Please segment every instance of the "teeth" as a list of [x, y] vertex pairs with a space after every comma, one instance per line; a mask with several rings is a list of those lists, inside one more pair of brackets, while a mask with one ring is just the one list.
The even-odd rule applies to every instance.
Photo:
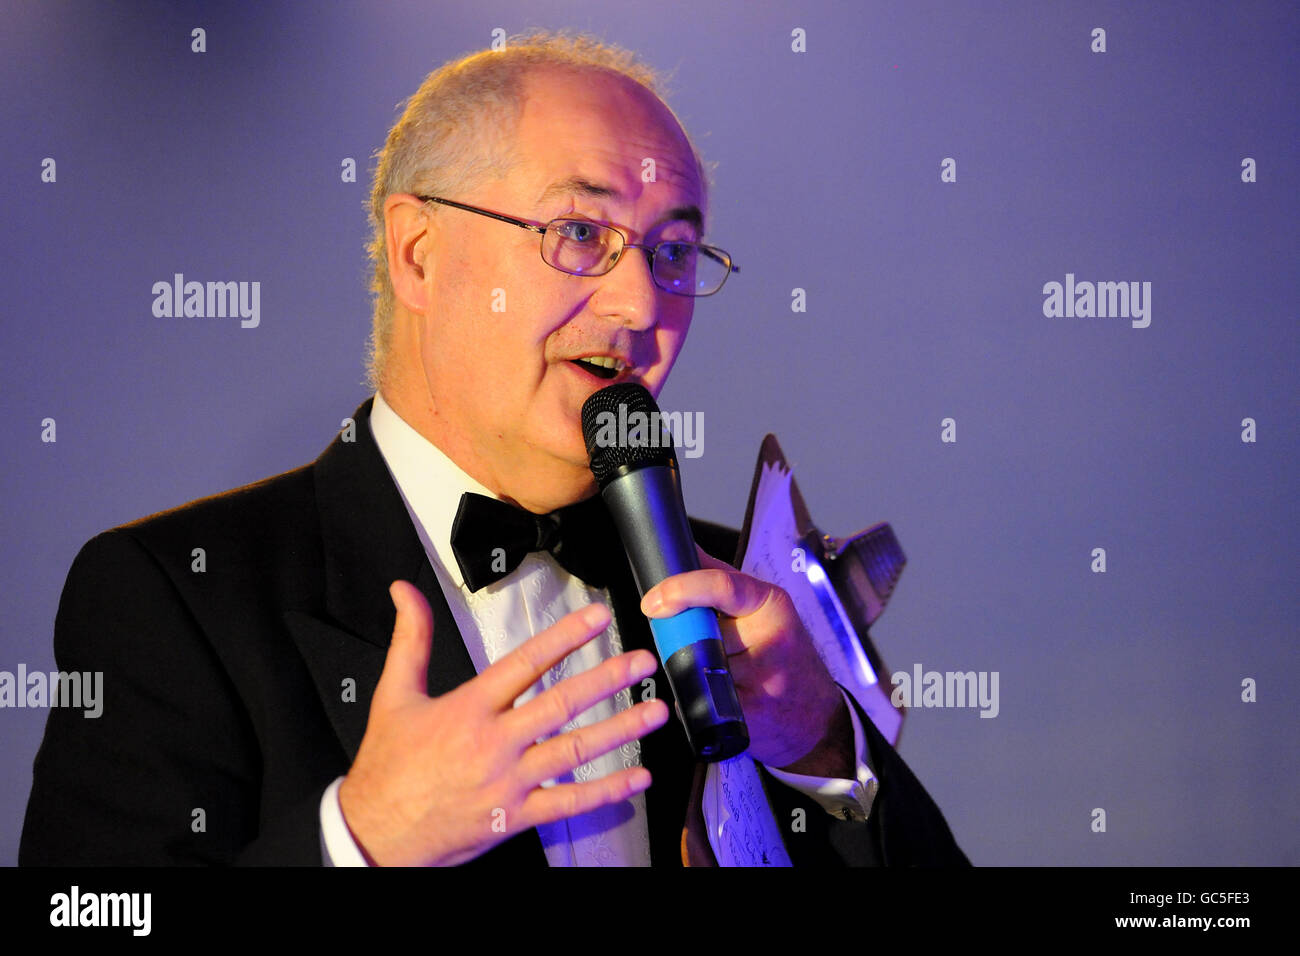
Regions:
[[613, 369], [620, 371], [627, 367], [622, 361], [612, 357], [606, 356], [592, 356], [581, 359], [581, 361], [604, 368]]

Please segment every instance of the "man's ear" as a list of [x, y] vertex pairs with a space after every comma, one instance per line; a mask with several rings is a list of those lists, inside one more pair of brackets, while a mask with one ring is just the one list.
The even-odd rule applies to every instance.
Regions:
[[384, 206], [386, 247], [389, 275], [396, 299], [413, 312], [424, 313], [428, 305], [425, 263], [432, 239], [433, 224], [422, 201], [415, 196], [407, 194], [394, 194], [387, 197]]

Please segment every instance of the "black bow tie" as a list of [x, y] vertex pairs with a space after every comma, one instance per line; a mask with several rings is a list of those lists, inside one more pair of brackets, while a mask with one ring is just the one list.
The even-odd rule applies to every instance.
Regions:
[[451, 534], [452, 549], [467, 586], [474, 592], [499, 580], [515, 570], [527, 554], [533, 551], [548, 551], [564, 569], [594, 587], [605, 587], [612, 572], [611, 563], [626, 560], [617, 529], [600, 495], [548, 514], [535, 514], [496, 499], [466, 491], [462, 496]]

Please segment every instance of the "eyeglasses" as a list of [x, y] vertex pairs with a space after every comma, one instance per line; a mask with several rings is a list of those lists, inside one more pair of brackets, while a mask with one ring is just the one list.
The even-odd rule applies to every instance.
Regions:
[[651, 245], [629, 242], [620, 230], [590, 220], [562, 218], [551, 220], [545, 227], [468, 205], [433, 196], [418, 196], [422, 201], [437, 203], [485, 216], [541, 234], [541, 258], [550, 266], [569, 275], [596, 277], [610, 272], [621, 259], [623, 251], [630, 247], [644, 250], [655, 286], [667, 292], [688, 297], [708, 296], [718, 292], [730, 274], [739, 271], [725, 250], [693, 241], [667, 240]]

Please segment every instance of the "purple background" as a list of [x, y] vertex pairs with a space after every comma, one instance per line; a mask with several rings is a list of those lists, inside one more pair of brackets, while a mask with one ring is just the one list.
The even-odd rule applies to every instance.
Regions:
[[[371, 154], [424, 74], [445, 60], [531, 26], [591, 30], [673, 73], [668, 97], [716, 170], [710, 235], [742, 265], [722, 296], [699, 303], [690, 338], [661, 404], [705, 413], [704, 457], [684, 462], [687, 499], [694, 514], [738, 525], [761, 435], [779, 435], [818, 524], [836, 534], [888, 519], [911, 561], [874, 637], [891, 670], [998, 670], [1001, 711], [913, 709], [900, 750], [943, 809], [959, 842], [976, 864], [1297, 864], [1297, 518], [1297, 86], [1300, 10], [1294, 3], [796, 3], [573, 3], [7, 3], [0, 42], [5, 446], [0, 670], [52, 668], [51, 631], [63, 579], [78, 547], [101, 529], [311, 461], [362, 398], [362, 354], [369, 326], [364, 208]], [[192, 279], [261, 281], [261, 327], [242, 330], [237, 319], [154, 319], [151, 286], [177, 271]], [[45, 711], [0, 709], [0, 863], [13, 863]], [[1080, 279], [1152, 282], [1152, 320], [1044, 318], [1042, 286], [1070, 272]], [[343, 157], [357, 159], [359, 183], [339, 182]], [[192, 27], [207, 29], [207, 53], [189, 52]], [[1108, 53], [1089, 52], [1092, 28], [1106, 28]], [[40, 182], [42, 158], [56, 158], [58, 183]], [[956, 418], [958, 443], [940, 442], [940, 421]], [[1089, 571], [1093, 547], [1107, 549], [1107, 573]], [[1239, 181], [1245, 156], [1258, 161], [1258, 183]], [[1242, 418], [1258, 421], [1258, 443], [1240, 441]], [[956, 158], [958, 182], [940, 182], [942, 158]], [[57, 444], [39, 440], [44, 417], [57, 419]], [[792, 28], [807, 30], [807, 53], [790, 52]], [[1090, 831], [1092, 808], [1107, 810], [1107, 833]], [[1245, 677], [1258, 681], [1258, 703], [1240, 701]], [[791, 313], [793, 288], [807, 290], [807, 313]]]

